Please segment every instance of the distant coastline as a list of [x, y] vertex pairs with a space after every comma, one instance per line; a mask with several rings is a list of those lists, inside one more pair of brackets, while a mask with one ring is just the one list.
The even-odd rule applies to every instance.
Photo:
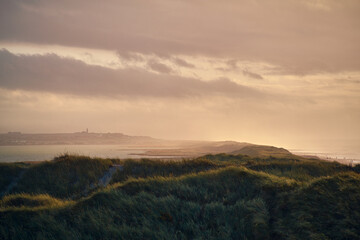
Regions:
[[10, 146], [33, 145], [108, 145], [115, 144], [144, 145], [153, 145], [160, 144], [164, 141], [144, 136], [130, 136], [120, 133], [90, 133], [87, 131], [82, 132], [68, 133], [41, 133], [31, 134], [16, 132], [9, 132], [4, 134], [0, 134], [0, 146]]
[[340, 151], [334, 152], [317, 151], [299, 150], [294, 150], [290, 149], [290, 150], [293, 154], [305, 157], [317, 157], [320, 159], [332, 162], [334, 161], [348, 165], [353, 165], [360, 164], [360, 155], [359, 153], [339, 152]]
[[[350, 153], [347, 151], [341, 151], [333, 152], [290, 149], [289, 152], [285, 149], [268, 146], [264, 146], [241, 142], [229, 141], [194, 141], [166, 140], [158, 139], [146, 136], [131, 136], [120, 133], [94, 133], [86, 131], [71, 133], [31, 133], [11, 132], [0, 134], [0, 162], [27, 161], [34, 161], [49, 160], [55, 156], [63, 153], [70, 149], [71, 153], [102, 157], [127, 158], [183, 158], [199, 156], [211, 153], [212, 154], [222, 153], [233, 154], [253, 154], [257, 152], [263, 152], [266, 148], [265, 155], [292, 154], [308, 158], [317, 158], [328, 161], [334, 161], [349, 165], [360, 164], [360, 153]], [[256, 150], [252, 149], [245, 151], [245, 147], [260, 148]], [[19, 147], [15, 149], [10, 147]]]

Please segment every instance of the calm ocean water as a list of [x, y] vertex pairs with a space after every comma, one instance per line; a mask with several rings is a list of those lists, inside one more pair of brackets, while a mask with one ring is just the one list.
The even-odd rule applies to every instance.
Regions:
[[[117, 145], [30, 145], [28, 146], [0, 146], [0, 162], [36, 161], [51, 160], [55, 157], [65, 153], [83, 155], [94, 157], [111, 158], [141, 158], [146, 156], [136, 155], [133, 154], [143, 154], [147, 149]], [[316, 150], [308, 150], [290, 149], [291, 152], [298, 155], [306, 155], [315, 156], [332, 161], [338, 161], [346, 164], [353, 160], [354, 163], [360, 163], [360, 154], [348, 151], [335, 151], [331, 152]], [[162, 158], [171, 158], [171, 156], [162, 156]], [[152, 157], [156, 159], [160, 157]], [[146, 158], [150, 158], [147, 155]]]
[[[144, 148], [137, 148], [124, 146], [114, 145], [31, 145], [27, 146], [0, 146], [0, 162], [9, 162], [32, 161], [36, 161], [51, 160], [55, 157], [65, 153], [74, 154], [84, 155], [93, 157], [112, 158], [141, 158], [145, 156], [131, 154], [140, 154], [145, 152]], [[169, 157], [163, 156], [167, 158]]]
[[358, 153], [346, 151], [336, 151], [330, 152], [318, 150], [308, 151], [310, 150], [293, 150], [289, 149], [293, 154], [305, 156], [316, 156], [323, 159], [330, 161], [335, 161], [346, 164], [351, 164], [349, 163], [356, 164], [360, 164], [360, 154]]

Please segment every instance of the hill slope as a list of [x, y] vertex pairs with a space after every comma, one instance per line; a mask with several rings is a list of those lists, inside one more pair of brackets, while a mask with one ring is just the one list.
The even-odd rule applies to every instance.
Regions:
[[249, 145], [237, 150], [230, 153], [233, 154], [237, 154], [248, 155], [254, 157], [264, 157], [268, 156], [281, 157], [290, 157], [292, 154], [287, 150], [283, 148], [278, 148], [273, 146], [253, 145]]
[[[19, 165], [25, 172], [10, 193], [0, 199], [0, 239], [207, 239], [360, 239], [360, 211], [359, 207], [360, 191], [360, 177], [358, 169], [339, 164], [312, 159], [301, 159], [297, 157], [259, 157], [253, 158], [248, 156], [219, 154], [208, 155], [190, 160], [168, 162], [157, 160], [145, 160], [93, 159], [81, 156], [63, 156], [52, 161], [34, 165]], [[104, 187], [98, 182], [112, 167], [117, 167], [108, 186]], [[20, 171], [14, 171], [4, 178], [15, 178]], [[0, 169], [9, 168], [8, 164], [0, 165]], [[3, 184], [1, 192], [7, 187]]]

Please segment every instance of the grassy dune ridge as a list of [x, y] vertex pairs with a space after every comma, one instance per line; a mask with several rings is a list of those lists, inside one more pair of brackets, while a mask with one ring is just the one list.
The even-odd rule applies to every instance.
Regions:
[[0, 209], [5, 211], [12, 210], [18, 211], [23, 210], [28, 210], [32, 211], [48, 209], [55, 208], [63, 207], [74, 202], [59, 199], [52, 197], [47, 194], [40, 194], [34, 195], [22, 193], [20, 194], [16, 194], [8, 195], [2, 198], [0, 202]]
[[[360, 239], [360, 175], [358, 169], [332, 162], [327, 162], [316, 159], [305, 159], [293, 156], [277, 158], [273, 157], [251, 157], [244, 155], [216, 154], [187, 160], [171, 161], [142, 159], [134, 160], [104, 159], [65, 155], [48, 162], [33, 165], [21, 164], [16, 165], [0, 164], [0, 171], [7, 169], [18, 169], [0, 176], [1, 189], [3, 193], [7, 187], [5, 183], [9, 183], [23, 170], [23, 175], [12, 188], [0, 201], [0, 239], [7, 239], [249, 239]], [[104, 187], [97, 182], [112, 166], [121, 166], [112, 177], [110, 184]]]

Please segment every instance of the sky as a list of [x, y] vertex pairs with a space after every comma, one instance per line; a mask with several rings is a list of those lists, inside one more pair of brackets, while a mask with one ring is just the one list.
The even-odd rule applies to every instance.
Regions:
[[231, 140], [301, 149], [332, 148], [342, 146], [360, 150], [360, 1], [356, 0], [192, 0], [111, 0], [107, 1], [87, 0], [72, 1], [34, 0], [0, 0], [0, 132], [19, 131], [25, 133], [78, 132], [89, 128], [89, 132], [120, 132], [130, 135], [144, 135], [165, 139]]

